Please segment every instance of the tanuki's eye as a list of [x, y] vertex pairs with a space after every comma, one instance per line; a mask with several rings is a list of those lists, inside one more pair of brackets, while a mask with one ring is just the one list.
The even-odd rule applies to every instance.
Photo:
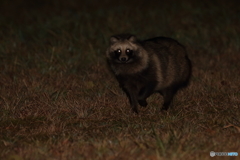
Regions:
[[121, 50], [120, 49], [116, 49], [118, 50], [114, 51], [115, 55], [119, 56], [121, 54]]
[[126, 54], [129, 56], [131, 56], [133, 52], [133, 50], [127, 49], [126, 50]]

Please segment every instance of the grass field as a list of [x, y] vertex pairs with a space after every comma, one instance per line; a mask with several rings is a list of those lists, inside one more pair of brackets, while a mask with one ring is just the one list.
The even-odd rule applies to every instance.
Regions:
[[[176, 1], [170, 0], [156, 4], [152, 1], [145, 2], [124, 0], [119, 2], [105, 0], [96, 2], [92, 0], [79, 1], [73, 0], [32, 1], [28, 0], [1, 0], [0, 5], [0, 159], [13, 160], [67, 160], [90, 159], [123, 160], [127, 159], [152, 160], [171, 160], [236, 159], [240, 157], [219, 157], [211, 158], [208, 152], [240, 152], [240, 2], [235, 0], [227, 1], [222, 0]], [[161, 112], [162, 97], [156, 94], [148, 99], [149, 104], [147, 108], [140, 108], [140, 114], [136, 115], [132, 113], [125, 94], [121, 90], [113, 76], [108, 71], [105, 61], [105, 51], [108, 46], [108, 40], [111, 35], [124, 32], [136, 34], [140, 39], [149, 38], [156, 36], [165, 36], [174, 38], [186, 46], [193, 65], [193, 75], [189, 87], [179, 92], [174, 100], [174, 106], [167, 112]]]

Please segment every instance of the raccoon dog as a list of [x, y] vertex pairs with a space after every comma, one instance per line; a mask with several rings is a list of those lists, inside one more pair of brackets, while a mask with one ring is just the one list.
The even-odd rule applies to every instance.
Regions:
[[147, 103], [146, 99], [152, 94], [156, 92], [160, 93], [163, 97], [164, 101], [162, 109], [167, 110], [174, 96], [179, 89], [187, 86], [191, 75], [191, 63], [187, 55], [185, 48], [179, 43], [175, 40], [170, 38], [162, 37], [157, 37], [141, 41], [137, 39], [135, 35], [129, 34], [121, 34], [110, 37], [110, 45], [106, 52], [107, 61], [108, 65], [118, 81], [119, 85], [122, 89], [127, 95], [129, 99], [132, 109], [136, 113], [138, 113], [138, 104], [141, 106], [146, 107]]

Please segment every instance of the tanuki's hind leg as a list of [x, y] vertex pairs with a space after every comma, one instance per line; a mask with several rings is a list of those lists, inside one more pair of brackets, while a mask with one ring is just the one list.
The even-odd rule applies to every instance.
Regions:
[[162, 110], [168, 110], [169, 107], [171, 103], [173, 98], [177, 91], [177, 89], [173, 88], [167, 88], [159, 92], [162, 96], [163, 94], [164, 101], [163, 105]]

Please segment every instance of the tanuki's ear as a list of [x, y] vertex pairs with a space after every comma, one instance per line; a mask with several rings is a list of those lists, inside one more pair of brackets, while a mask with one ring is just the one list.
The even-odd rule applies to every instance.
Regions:
[[134, 35], [132, 35], [127, 39], [131, 42], [136, 42], [137, 40], [136, 36]]
[[110, 44], [113, 44], [119, 41], [116, 37], [112, 36], [111, 38], [110, 36]]

